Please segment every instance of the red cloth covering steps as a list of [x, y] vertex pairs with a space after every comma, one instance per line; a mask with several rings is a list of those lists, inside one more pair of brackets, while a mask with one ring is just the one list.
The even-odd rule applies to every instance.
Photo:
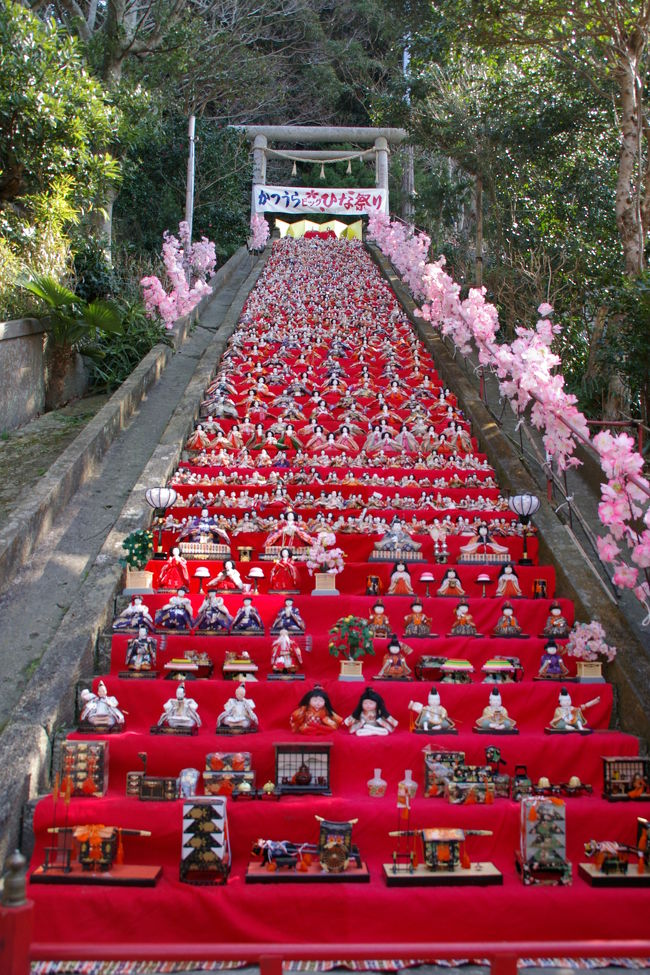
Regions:
[[[388, 641], [376, 640], [375, 655], [364, 660], [364, 683], [338, 682], [338, 662], [328, 652], [328, 629], [343, 614], [367, 615], [376, 598], [365, 595], [367, 575], [377, 575], [386, 593], [392, 564], [367, 561], [377, 536], [338, 532], [337, 543], [349, 556], [337, 580], [338, 597], [311, 597], [313, 580], [299, 564], [300, 595], [294, 596], [312, 640], [311, 652], [303, 651], [305, 682], [266, 682], [273, 638], [267, 631], [285, 597], [267, 594], [269, 562], [236, 563], [244, 579], [253, 565], [268, 572], [254, 601], [266, 626], [265, 637], [203, 637], [190, 632], [159, 635], [158, 667], [189, 650], [205, 650], [216, 665], [212, 680], [187, 682], [188, 695], [197, 700], [203, 724], [195, 738], [149, 734], [176, 685], [173, 681], [120, 679], [129, 633], [114, 634], [107, 686], [127, 714], [125, 731], [109, 737], [109, 789], [104, 799], [73, 799], [66, 815], [70, 824], [97, 822], [152, 830], [151, 840], [124, 839], [126, 862], [163, 864], [163, 878], [154, 890], [30, 887], [29, 895], [36, 903], [36, 938], [46, 941], [274, 942], [328, 940], [340, 944], [364, 942], [380, 957], [382, 942], [458, 941], [460, 954], [467, 939], [639, 938], [647, 936], [649, 890], [593, 889], [576, 876], [586, 840], [636, 842], [636, 816], [650, 816], [650, 802], [610, 804], [601, 798], [603, 755], [638, 755], [638, 739], [612, 729], [613, 689], [608, 685], [568, 684], [574, 704], [601, 697], [586, 713], [593, 735], [544, 735], [562, 683], [534, 681], [545, 641], [540, 637], [552, 599], [559, 595], [564, 616], [573, 623], [573, 606], [556, 591], [553, 568], [537, 565], [537, 539], [528, 540], [533, 566], [517, 567], [523, 598], [513, 600], [515, 615], [529, 639], [490, 639], [502, 604], [491, 584], [484, 599], [478, 574], [497, 578], [499, 566], [456, 564], [465, 536], [448, 536], [449, 562], [435, 563], [431, 537], [418, 535], [425, 561], [411, 565], [411, 581], [439, 639], [410, 639], [412, 669], [420, 655], [464, 657], [476, 668], [471, 685], [438, 685], [442, 702], [458, 725], [459, 735], [431, 737], [409, 732], [409, 701], [425, 702], [430, 682], [374, 682]], [[395, 298], [358, 243], [318, 239], [276, 244], [264, 272], [246, 305], [218, 376], [233, 384], [235, 402], [245, 401], [258, 378], [283, 373], [251, 408], [251, 420], [269, 425], [283, 413], [274, 400], [296, 376], [309, 383], [310, 395], [295, 400], [308, 417], [314, 409], [313, 389], [327, 401], [319, 420], [327, 430], [339, 429], [347, 386], [361, 386], [362, 364], [368, 365], [369, 387], [356, 400], [368, 423], [380, 411], [379, 394], [386, 395], [398, 422], [411, 422], [404, 400], [417, 390], [436, 428], [456, 398], [443, 392], [429, 356], [418, 346]], [[380, 692], [399, 725], [387, 738], [355, 738], [344, 729], [315, 741], [331, 741], [331, 796], [290, 796], [277, 801], [229, 801], [228, 808], [233, 865], [226, 887], [188, 887], [178, 882], [182, 802], [146, 803], [125, 796], [126, 773], [143, 768], [137, 753], [148, 753], [148, 774], [172, 776], [188, 766], [203, 770], [207, 752], [251, 750], [258, 786], [274, 776], [274, 743], [306, 740], [289, 731], [289, 715], [315, 681], [322, 683], [341, 717], [349, 715], [366, 683]], [[505, 798], [488, 805], [456, 805], [423, 796], [423, 748], [426, 744], [465, 752], [468, 764], [484, 764], [486, 745], [498, 745], [508, 774], [523, 763], [534, 782], [543, 775], [559, 785], [575, 775], [595, 788], [593, 796], [567, 799], [567, 845], [575, 879], [572, 887], [523, 887], [515, 872], [514, 855], [519, 839], [519, 805]], [[396, 786], [408, 767], [421, 786], [410, 811], [412, 827], [452, 826], [493, 830], [493, 836], [468, 840], [471, 860], [491, 860], [505, 875], [500, 888], [386, 888], [381, 871], [395, 847], [387, 833], [402, 826], [396, 807]], [[315, 814], [332, 819], [359, 818], [352, 835], [371, 871], [371, 884], [273, 888], [244, 885], [251, 844], [259, 838], [315, 842], [319, 834]], [[462, 458], [452, 458], [441, 468], [374, 466], [318, 466], [318, 482], [309, 480], [309, 465], [289, 469], [316, 498], [330, 490], [386, 497], [381, 514], [392, 518], [394, 497], [400, 497], [399, 517], [432, 520], [437, 509], [402, 507], [420, 500], [422, 490], [453, 499], [452, 517], [474, 517], [471, 509], [456, 507], [466, 495], [496, 497], [497, 488], [431, 486], [435, 478], [487, 478], [495, 473], [486, 465], [464, 470]], [[216, 718], [236, 685], [220, 678], [225, 650], [248, 650], [259, 667], [259, 681], [247, 684], [247, 695], [256, 702], [260, 732], [234, 737], [215, 735]], [[520, 728], [517, 736], [477, 735], [472, 729], [488, 700], [491, 685], [482, 683], [481, 665], [496, 654], [519, 656], [525, 672], [521, 682], [500, 686], [503, 703]], [[456, 567], [481, 639], [447, 637], [457, 600], [434, 595], [447, 568]], [[217, 478], [228, 491], [265, 492], [248, 484], [255, 467], [198, 466], [194, 455], [178, 472]], [[48, 798], [36, 807], [34, 867], [43, 862], [48, 827], [65, 819], [64, 807]], [[400, 638], [411, 598], [383, 595], [385, 609]], [[338, 341], [345, 390], [335, 394], [330, 390], [331, 350]], [[370, 799], [365, 784], [378, 766], [389, 785], [384, 799]], [[348, 472], [394, 478], [397, 484], [342, 485]], [[215, 576], [221, 563], [189, 561], [194, 616], [202, 600], [193, 571], [205, 564]], [[234, 536], [232, 546], [249, 545], [259, 554], [267, 535], [258, 532]], [[497, 536], [516, 560], [521, 556], [521, 537]], [[169, 599], [169, 593], [143, 597], [152, 613]], [[392, 351], [403, 391], [389, 390]], [[427, 599], [418, 577], [426, 570], [435, 576]], [[241, 594], [223, 596], [231, 614], [241, 603]], [[545, 599], [531, 599], [538, 579], [546, 582]], [[241, 517], [241, 510], [213, 505], [211, 511]], [[285, 507], [271, 502], [262, 515], [278, 515]], [[178, 532], [164, 532], [164, 550], [170, 549]], [[417, 484], [402, 487], [398, 481], [413, 472]], [[182, 519], [196, 510], [180, 506], [173, 513]], [[281, 468], [263, 467], [258, 473], [266, 478]], [[183, 486], [178, 494], [188, 498], [197, 486]], [[300, 486], [291, 480], [286, 489], [294, 497]], [[485, 521], [511, 514], [484, 512]], [[234, 421], [218, 418], [226, 432]]]

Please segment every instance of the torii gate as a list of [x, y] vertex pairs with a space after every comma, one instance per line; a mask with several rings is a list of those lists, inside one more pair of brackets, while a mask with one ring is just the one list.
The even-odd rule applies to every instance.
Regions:
[[[247, 135], [252, 142], [253, 160], [253, 179], [251, 215], [267, 212], [286, 213], [330, 213], [362, 216], [380, 212], [389, 213], [388, 160], [390, 144], [399, 144], [407, 138], [407, 131], [396, 128], [244, 125], [234, 127]], [[375, 159], [375, 189], [314, 188], [267, 186], [266, 167], [268, 157], [278, 157], [295, 161], [319, 161], [323, 163], [350, 160], [354, 158]], [[342, 141], [373, 146], [365, 150], [284, 150], [271, 148], [268, 142], [299, 143], [329, 143]]]

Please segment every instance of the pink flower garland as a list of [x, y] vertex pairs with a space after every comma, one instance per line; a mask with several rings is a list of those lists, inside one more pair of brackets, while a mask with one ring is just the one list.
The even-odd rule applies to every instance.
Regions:
[[[555, 459], [561, 471], [581, 463], [574, 455], [577, 438], [590, 444], [598, 454], [607, 482], [602, 484], [599, 517], [609, 534], [597, 541], [600, 559], [615, 566], [613, 581], [618, 586], [631, 589], [647, 610], [650, 597], [650, 484], [641, 474], [644, 459], [634, 449], [634, 441], [625, 433], [614, 435], [609, 431], [602, 431], [591, 440], [586, 417], [578, 410], [576, 397], [566, 391], [564, 378], [558, 370], [562, 360], [550, 350], [553, 339], [562, 329], [549, 320], [554, 308], [546, 302], [538, 307], [539, 318], [534, 329], [519, 327], [514, 343], [497, 344], [496, 337], [499, 328], [497, 308], [485, 300], [485, 289], [471, 289], [466, 300], [460, 300], [460, 288], [444, 270], [445, 258], [427, 263], [429, 238], [384, 215], [370, 216], [367, 233], [392, 262], [418, 300], [424, 301], [418, 313], [451, 339], [463, 356], [469, 354], [475, 344], [480, 365], [495, 370], [501, 394], [507, 396], [516, 413], [522, 414], [532, 400], [531, 423], [543, 432], [543, 440], [547, 453]], [[624, 542], [635, 567], [622, 559], [622, 549], [616, 542]], [[640, 532], [631, 524], [641, 518], [646, 527]], [[645, 580], [639, 580], [639, 569], [644, 572]], [[643, 624], [650, 624], [649, 611]]]
[[207, 279], [213, 274], [216, 264], [215, 245], [205, 237], [189, 247], [189, 260], [190, 284], [187, 280], [186, 252], [189, 244], [189, 226], [184, 221], [179, 224], [179, 238], [166, 231], [163, 236], [163, 259], [167, 276], [172, 287], [168, 294], [157, 276], [144, 277], [140, 282], [143, 292], [143, 299], [148, 317], [152, 318], [158, 315], [162, 318], [166, 328], [171, 329], [176, 320], [190, 313], [204, 296], [212, 293], [212, 289], [207, 283]]

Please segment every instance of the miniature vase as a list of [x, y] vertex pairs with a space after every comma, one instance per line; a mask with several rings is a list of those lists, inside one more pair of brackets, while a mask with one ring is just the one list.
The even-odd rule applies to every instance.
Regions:
[[419, 784], [412, 779], [412, 770], [405, 770], [404, 778], [398, 785], [398, 795], [408, 796], [409, 800], [413, 799], [417, 793], [418, 785]]
[[387, 787], [387, 782], [381, 776], [381, 768], [375, 768], [373, 777], [367, 781], [368, 792], [370, 797], [382, 797], [385, 795]]

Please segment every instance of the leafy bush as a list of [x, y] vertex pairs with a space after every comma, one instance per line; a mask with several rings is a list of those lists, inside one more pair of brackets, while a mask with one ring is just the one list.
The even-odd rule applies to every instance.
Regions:
[[123, 332], [119, 335], [105, 335], [96, 343], [101, 354], [90, 365], [90, 381], [93, 388], [110, 390], [116, 388], [124, 381], [147, 353], [158, 343], [173, 344], [170, 335], [162, 325], [147, 318], [144, 308], [140, 300], [122, 304], [123, 324]]

